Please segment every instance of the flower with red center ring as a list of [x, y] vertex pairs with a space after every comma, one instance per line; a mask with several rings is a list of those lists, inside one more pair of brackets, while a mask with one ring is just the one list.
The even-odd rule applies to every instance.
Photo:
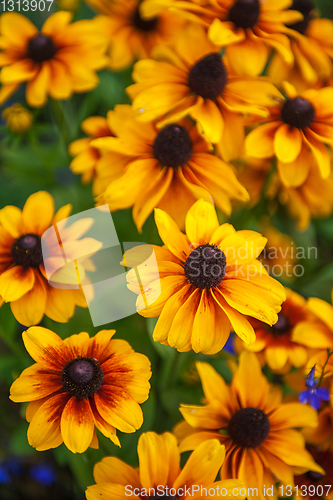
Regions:
[[254, 487], [258, 494], [249, 494], [248, 499], [265, 499], [263, 486], [265, 485], [267, 498], [271, 498], [267, 492], [267, 488], [273, 487], [273, 493], [277, 493], [275, 485], [278, 478], [283, 484], [294, 485], [293, 470], [295, 466], [323, 474], [324, 472], [305, 448], [305, 440], [297, 429], [306, 426], [315, 428], [318, 422], [317, 412], [309, 407], [305, 407], [299, 403], [282, 403], [281, 393], [272, 388], [263, 374], [258, 359], [254, 353], [244, 352], [239, 356], [239, 365], [235, 372], [230, 387], [209, 363], [197, 362], [197, 367], [205, 395], [205, 406], [181, 405], [180, 409], [185, 421], [177, 424], [174, 431], [180, 442], [180, 451], [193, 450], [199, 445], [209, 439], [216, 438], [226, 447], [226, 459], [221, 469], [221, 479], [240, 479], [249, 488]]
[[63, 441], [72, 453], [83, 453], [88, 447], [99, 448], [95, 427], [120, 447], [119, 439], [116, 435], [116, 429], [126, 433], [132, 433], [141, 427], [143, 420], [142, 411], [139, 404], [147, 400], [150, 387], [149, 380], [151, 376], [150, 363], [147, 357], [134, 351], [126, 341], [111, 339], [116, 330], [102, 330], [91, 339], [86, 331], [63, 340], [53, 332], [41, 327], [32, 327], [23, 333], [23, 340], [26, 348], [36, 363], [22, 372], [19, 378], [12, 384], [10, 399], [15, 402], [30, 402], [27, 408], [26, 417], [29, 422], [28, 435], [29, 444], [40, 451], [58, 447]]

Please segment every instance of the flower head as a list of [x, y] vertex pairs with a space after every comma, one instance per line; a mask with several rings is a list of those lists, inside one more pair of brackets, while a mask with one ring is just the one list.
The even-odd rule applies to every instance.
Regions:
[[[49, 283], [42, 251], [42, 237], [45, 231], [55, 224], [61, 232], [62, 244], [66, 246], [66, 254], [69, 260], [75, 260], [77, 255], [76, 249], [78, 244], [84, 244], [88, 255], [96, 253], [103, 244], [92, 238], [79, 239], [92, 226], [92, 219], [83, 219], [65, 228], [66, 221], [71, 211], [71, 205], [66, 205], [54, 214], [54, 201], [51, 195], [43, 190], [30, 196], [26, 202], [22, 210], [14, 206], [7, 206], [0, 210], [0, 297], [6, 302], [10, 302], [13, 314], [20, 323], [26, 326], [37, 324], [42, 320], [44, 314], [57, 322], [66, 322], [74, 315], [75, 305], [87, 308], [87, 302], [82, 290], [77, 287], [77, 280], [76, 272], [64, 280], [61, 269], [52, 275], [53, 287]], [[59, 269], [59, 259], [63, 262], [61, 248], [55, 232], [51, 232], [43, 237], [44, 249], [49, 270], [55, 266]], [[88, 257], [81, 257], [77, 262], [81, 280], [81, 284], [87, 284], [88, 279], [85, 274], [85, 270], [90, 266]], [[72, 278], [76, 286], [57, 288], [55, 283], [62, 283], [70, 285]]]
[[[213, 205], [203, 200], [198, 200], [191, 208], [187, 214], [185, 223], [186, 235], [182, 233], [168, 214], [160, 209], [155, 209], [155, 219], [158, 230], [165, 247], [153, 246], [159, 270], [159, 277], [148, 267], [143, 269], [142, 280], [143, 292], [138, 285], [134, 268], [127, 275], [129, 288], [139, 295], [137, 302], [137, 309], [142, 316], [149, 317], [159, 316], [153, 335], [154, 340], [174, 347], [181, 351], [193, 350], [207, 354], [213, 354], [223, 349], [232, 328], [248, 345], [255, 341], [254, 329], [243, 315], [252, 316], [271, 325], [276, 323], [281, 304], [285, 298], [285, 291], [281, 284], [269, 276], [261, 264], [256, 258], [261, 252], [267, 240], [254, 231], [236, 231], [229, 223], [220, 226]], [[149, 307], [144, 307], [147, 303], [146, 294], [149, 299]], [[126, 253], [126, 262], [130, 256]]]
[[112, 340], [115, 330], [102, 330], [91, 339], [86, 331], [63, 340], [53, 332], [41, 327], [33, 327], [23, 333], [23, 340], [27, 350], [36, 363], [22, 372], [19, 378], [12, 384], [10, 399], [15, 402], [31, 401], [27, 408], [26, 417], [30, 424], [28, 430], [28, 442], [39, 451], [57, 447], [63, 442], [74, 453], [83, 453], [88, 447], [99, 448], [95, 427], [116, 444], [121, 445], [116, 435], [116, 429], [126, 433], [134, 432], [142, 426], [143, 416], [139, 403], [143, 403], [148, 397], [150, 386], [148, 381], [151, 375], [149, 359], [145, 356], [134, 352], [128, 343], [123, 340]]
[[260, 78], [243, 77], [236, 74], [218, 50], [208, 39], [204, 29], [196, 25], [191, 25], [178, 37], [173, 50], [160, 48], [156, 52], [156, 60], [151, 59], [139, 61], [134, 67], [133, 78], [137, 83], [127, 88], [127, 92], [133, 101], [133, 108], [141, 122], [162, 117], [161, 125], [174, 122], [188, 115], [197, 121], [200, 131], [209, 142], [218, 143], [223, 157], [228, 160], [238, 156], [243, 143], [244, 129], [242, 114], [258, 115], [262, 117], [268, 117], [267, 106], [273, 106], [280, 94], [272, 84]]
[[181, 451], [191, 450], [208, 439], [217, 438], [226, 448], [226, 459], [221, 470], [221, 479], [236, 478], [242, 480], [247, 487], [257, 487], [259, 496], [249, 497], [263, 499], [264, 495], [263, 485], [272, 486], [274, 491], [277, 478], [283, 483], [293, 485], [293, 467], [297, 466], [305, 469], [323, 473], [323, 469], [315, 463], [311, 455], [305, 449], [305, 441], [300, 432], [293, 429], [307, 426], [315, 428], [317, 424], [317, 414], [312, 408], [304, 407], [298, 403], [282, 403], [280, 392], [270, 387], [266, 378], [262, 373], [259, 362], [255, 354], [243, 351], [239, 359], [239, 365], [234, 374], [231, 385], [227, 385], [221, 376], [207, 363], [197, 362], [197, 367], [203, 387], [205, 398], [205, 406], [181, 405], [180, 409], [185, 421], [177, 425], [174, 431], [179, 438]]
[[237, 179], [232, 166], [223, 161], [211, 152], [211, 148], [198, 132], [196, 127], [188, 120], [177, 121], [161, 127], [156, 122], [139, 123], [131, 107], [127, 105], [117, 105], [115, 110], [108, 113], [108, 123], [116, 136], [97, 139], [91, 142], [91, 146], [100, 148], [103, 153], [108, 155], [107, 160], [110, 165], [103, 170], [104, 175], [119, 177], [111, 181], [101, 196], [97, 198], [98, 203], [107, 203], [111, 211], [127, 208], [133, 206], [133, 219], [139, 231], [148, 217], [155, 207], [163, 209], [175, 219], [180, 226], [184, 227], [185, 216], [187, 211], [198, 198], [213, 199], [220, 209], [227, 214], [231, 213], [231, 200], [247, 201], [248, 197], [247, 193]]
[[333, 105], [333, 88], [327, 87], [319, 90], [309, 89], [298, 95], [295, 88], [287, 82], [283, 82], [287, 97], [270, 110], [270, 116], [266, 123], [251, 131], [246, 139], [247, 154], [254, 157], [261, 158], [277, 157], [278, 171], [282, 184], [287, 187], [298, 187], [306, 181], [313, 163], [322, 178], [326, 179], [330, 176], [331, 164], [330, 152], [326, 145], [333, 146]]
[[25, 108], [19, 103], [16, 103], [11, 106], [6, 108], [2, 111], [2, 117], [5, 121], [9, 130], [11, 130], [13, 133], [20, 134], [27, 132], [31, 127], [33, 120], [32, 114], [29, 110]]
[[91, 7], [101, 14], [95, 18], [95, 21], [101, 31], [110, 43], [108, 67], [112, 70], [122, 70], [130, 66], [135, 60], [150, 57], [152, 50], [159, 45], [169, 45], [173, 43], [180, 31], [184, 25], [183, 19], [178, 15], [170, 13], [165, 10], [147, 19], [142, 17], [140, 8], [141, 0], [112, 1], [106, 0], [87, 0]]
[[223, 463], [225, 455], [225, 448], [214, 438], [199, 445], [191, 455], [182, 470], [180, 466], [180, 453], [175, 436], [167, 432], [159, 436], [153, 432], [147, 432], [140, 436], [138, 443], [139, 469], [132, 468], [115, 457], [106, 457], [94, 466], [94, 477], [97, 484], [89, 487], [86, 491], [87, 500], [96, 500], [102, 498], [110, 500], [114, 498], [126, 500], [130, 494], [136, 499], [148, 497], [152, 499], [188, 499], [199, 496], [194, 488], [201, 487], [209, 491], [209, 498], [218, 500], [220, 488], [225, 488], [226, 494], [230, 496], [233, 488], [242, 488], [242, 482], [235, 480], [214, 482], [218, 471]]
[[106, 62], [105, 52], [106, 48], [106, 41], [96, 28], [94, 21], [90, 20], [83, 20], [70, 24], [73, 14], [65, 11], [59, 11], [49, 17], [45, 22], [40, 32], [29, 19], [20, 14], [9, 12], [1, 15], [1, 45], [0, 64], [3, 68], [0, 74], [0, 79], [2, 86], [0, 93], [0, 103], [4, 102], [22, 83], [26, 82], [26, 100], [31, 107], [40, 107], [45, 105], [48, 95], [54, 99], [67, 99], [75, 92], [86, 92], [95, 88], [98, 83], [97, 70], [105, 66]]

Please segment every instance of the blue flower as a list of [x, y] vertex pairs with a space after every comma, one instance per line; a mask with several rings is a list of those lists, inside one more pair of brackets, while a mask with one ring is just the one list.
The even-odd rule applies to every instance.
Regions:
[[57, 475], [52, 466], [47, 464], [37, 464], [39, 465], [32, 466], [30, 469], [30, 477], [41, 484], [47, 486], [52, 484], [56, 481]]
[[309, 374], [305, 383], [307, 390], [301, 392], [299, 396], [299, 401], [303, 404], [310, 403], [311, 407], [315, 409], [315, 410], [319, 410], [321, 406], [321, 401], [328, 401], [330, 398], [330, 394], [328, 390], [324, 388], [317, 387], [319, 381], [314, 379], [315, 369], [315, 364]]

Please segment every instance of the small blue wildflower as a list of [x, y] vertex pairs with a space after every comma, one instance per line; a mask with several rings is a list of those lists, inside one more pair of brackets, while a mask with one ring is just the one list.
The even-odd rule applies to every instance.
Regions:
[[232, 355], [235, 355], [236, 353], [235, 347], [234, 345], [235, 337], [233, 333], [231, 333], [226, 343], [223, 348], [223, 350]]
[[0, 484], [8, 484], [11, 482], [11, 478], [5, 466], [4, 466], [0, 464]]
[[300, 393], [299, 398], [300, 403], [304, 404], [309, 403], [314, 410], [319, 410], [321, 406], [321, 401], [327, 401], [330, 399], [330, 395], [329, 391], [325, 388], [317, 387], [319, 381], [314, 379], [315, 369], [315, 364], [309, 374], [306, 380], [305, 384], [308, 389]]
[[37, 464], [39, 465], [32, 466], [30, 469], [29, 474], [32, 479], [38, 482], [43, 485], [48, 486], [52, 484], [56, 481], [57, 475], [52, 466], [48, 464]]

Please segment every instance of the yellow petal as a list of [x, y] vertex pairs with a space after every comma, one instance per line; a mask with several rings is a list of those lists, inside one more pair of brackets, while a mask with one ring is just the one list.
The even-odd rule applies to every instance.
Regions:
[[38, 324], [43, 319], [46, 303], [46, 291], [42, 277], [37, 273], [35, 273], [35, 281], [32, 289], [30, 290], [19, 299], [11, 302], [11, 309], [16, 319], [24, 326], [30, 326]]
[[22, 213], [23, 222], [27, 233], [35, 233], [41, 235], [51, 224], [54, 213], [54, 201], [52, 196], [47, 191], [40, 191], [35, 193], [28, 198], [24, 206]]
[[5, 302], [9, 302], [10, 301], [14, 301], [20, 298], [25, 294], [31, 290], [34, 285], [35, 281], [35, 271], [31, 268], [25, 268], [22, 266], [14, 266], [3, 273], [0, 277], [0, 294]]
[[114, 483], [125, 486], [130, 485], [134, 487], [140, 487], [140, 482], [138, 473], [130, 466], [115, 457], [105, 457], [99, 462], [95, 465], [94, 470], [94, 478], [96, 483]]
[[22, 334], [23, 341], [27, 350], [33, 359], [47, 369], [58, 372], [62, 370], [67, 361], [71, 358], [69, 349], [60, 337], [52, 331], [45, 328], [36, 326], [37, 327], [32, 327]]
[[247, 155], [259, 158], [268, 158], [274, 155], [274, 135], [281, 122], [274, 122], [268, 123], [260, 126], [250, 132], [246, 138], [245, 142], [246, 150]]
[[34, 364], [23, 371], [18, 379], [14, 381], [10, 389], [10, 399], [15, 402], [21, 402], [39, 400], [59, 390], [63, 387], [60, 375], [45, 372], [40, 365]]
[[24, 234], [24, 228], [22, 218], [22, 211], [17, 207], [9, 205], [0, 210], [0, 222], [3, 227], [15, 238], [17, 238]]
[[187, 214], [185, 223], [187, 236], [194, 246], [210, 242], [212, 236], [219, 226], [219, 224], [215, 210], [212, 204], [203, 200], [198, 200], [191, 208]]
[[302, 135], [299, 129], [290, 126], [286, 124], [282, 124], [278, 129], [275, 134], [274, 142], [274, 146], [275, 150], [277, 156], [282, 162], [287, 163], [293, 162], [299, 155], [301, 151], [302, 145]]
[[70, 398], [62, 412], [61, 421], [61, 432], [64, 442], [68, 449], [74, 453], [83, 453], [89, 446], [92, 440], [94, 432], [94, 420], [88, 399], [82, 398], [78, 398], [74, 396]]
[[191, 252], [189, 243], [187, 237], [181, 232], [176, 224], [167, 213], [159, 209], [155, 209], [155, 220], [158, 230], [159, 234], [161, 238], [164, 243], [172, 253], [182, 261], [185, 261], [190, 252]]
[[47, 90], [49, 86], [50, 78], [50, 65], [46, 60], [42, 65], [40, 70], [36, 77], [32, 80], [28, 82], [26, 90], [26, 99], [29, 105], [33, 107], [42, 107], [46, 103], [47, 97]]

